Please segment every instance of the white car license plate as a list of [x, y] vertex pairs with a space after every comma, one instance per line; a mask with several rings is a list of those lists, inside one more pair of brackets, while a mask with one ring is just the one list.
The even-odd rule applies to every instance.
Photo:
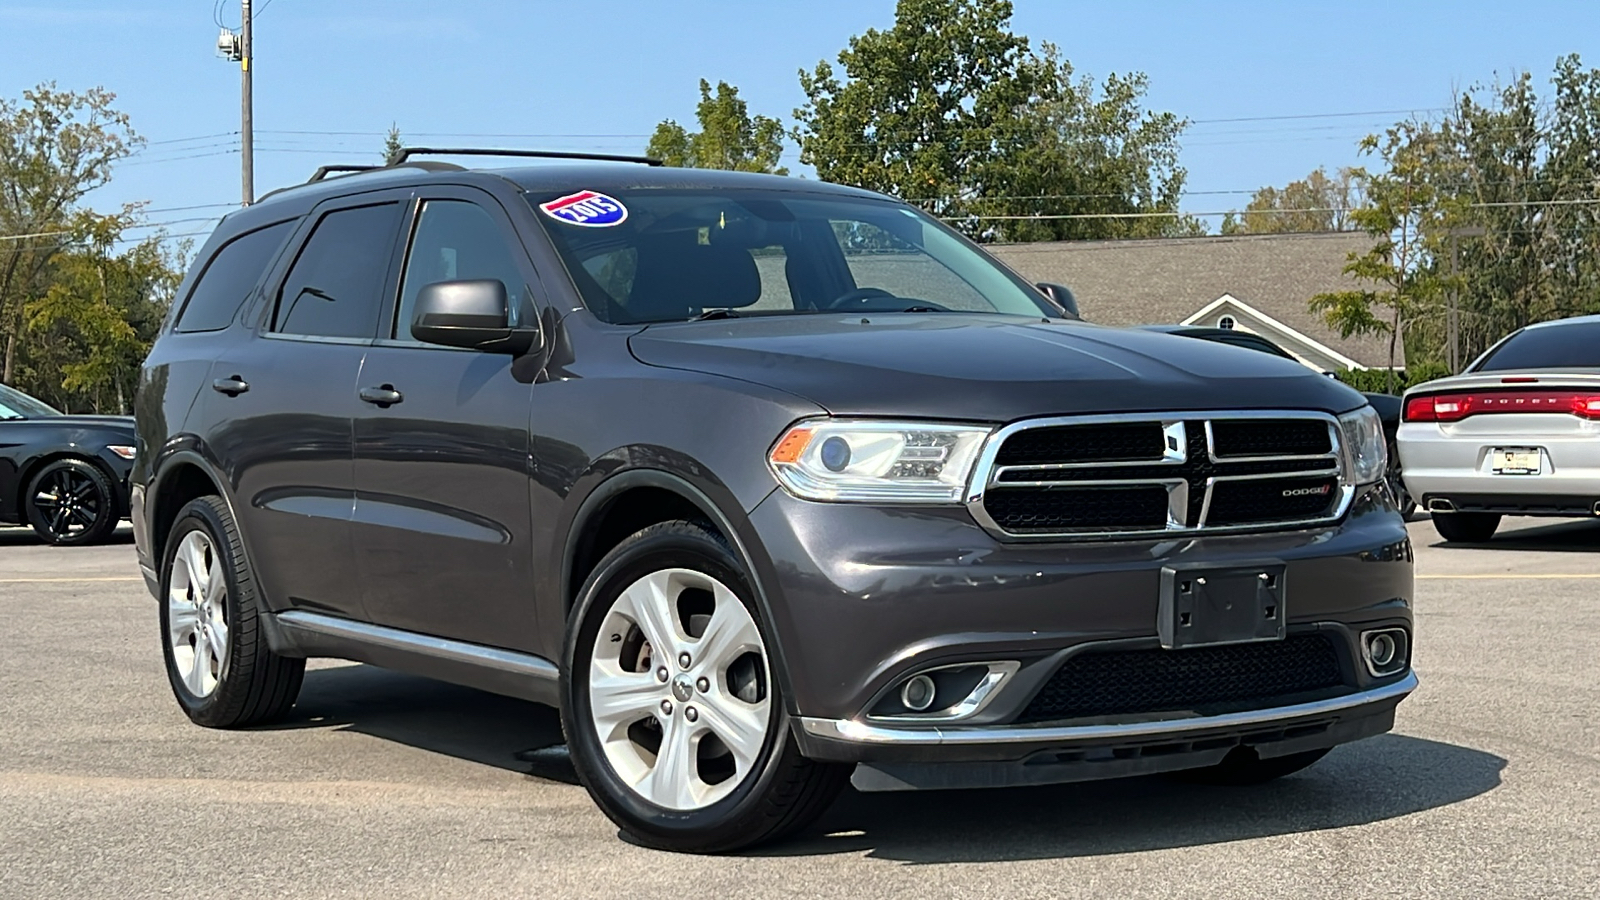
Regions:
[[1491, 453], [1492, 472], [1497, 475], [1541, 475], [1541, 452], [1536, 448], [1492, 448]]

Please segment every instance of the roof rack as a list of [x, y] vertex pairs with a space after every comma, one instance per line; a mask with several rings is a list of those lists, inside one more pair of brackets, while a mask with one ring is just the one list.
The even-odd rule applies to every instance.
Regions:
[[405, 164], [412, 156], [425, 155], [490, 156], [603, 161], [635, 163], [653, 166], [665, 165], [660, 159], [644, 156], [580, 152], [510, 149], [402, 147], [395, 155], [391, 165]]
[[312, 183], [322, 181], [331, 175], [363, 172], [373, 170], [381, 166], [371, 165], [332, 164], [318, 167], [306, 183]]

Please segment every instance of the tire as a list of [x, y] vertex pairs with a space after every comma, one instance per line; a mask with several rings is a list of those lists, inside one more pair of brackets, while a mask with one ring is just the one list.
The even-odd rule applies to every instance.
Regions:
[[1403, 518], [1409, 519], [1416, 511], [1418, 506], [1416, 501], [1410, 494], [1403, 481], [1403, 469], [1396, 444], [1392, 441], [1388, 445], [1389, 466], [1386, 477], [1392, 496]]
[[1501, 514], [1483, 513], [1461, 513], [1438, 513], [1433, 516], [1433, 524], [1442, 538], [1449, 542], [1479, 543], [1489, 541], [1495, 532], [1501, 520]]
[[1265, 783], [1305, 769], [1323, 758], [1332, 748], [1327, 748], [1262, 759], [1253, 748], [1240, 747], [1230, 752], [1221, 763], [1211, 766], [1174, 773], [1178, 779], [1192, 783], [1226, 786], [1245, 786]]
[[[164, 660], [169, 681], [180, 706], [193, 723], [212, 728], [233, 728], [265, 723], [281, 717], [294, 704], [303, 680], [305, 660], [279, 656], [268, 648], [260, 619], [265, 610], [243, 551], [238, 528], [226, 504], [219, 497], [205, 496], [188, 503], [179, 512], [166, 541], [160, 576], [160, 620]], [[191, 574], [203, 568], [205, 576]], [[223, 590], [215, 592], [219, 579]]]
[[[654, 525], [632, 535], [607, 554], [587, 580], [570, 616], [562, 666], [562, 721], [576, 773], [602, 811], [628, 835], [651, 848], [693, 853], [727, 852], [777, 839], [809, 824], [828, 807], [849, 778], [850, 766], [815, 762], [803, 757], [793, 736], [781, 684], [771, 664], [769, 632], [754, 603], [750, 579], [722, 537], [701, 523], [675, 521]], [[596, 714], [596, 699], [611, 701]]]
[[23, 498], [27, 521], [42, 540], [57, 546], [81, 546], [105, 542], [120, 519], [116, 493], [111, 480], [97, 465], [80, 458], [62, 458], [45, 465], [30, 480]]

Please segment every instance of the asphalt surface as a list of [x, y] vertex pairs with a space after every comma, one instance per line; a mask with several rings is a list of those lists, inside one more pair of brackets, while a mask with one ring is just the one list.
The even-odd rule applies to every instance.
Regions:
[[26, 532], [0, 529], [0, 897], [323, 897], [575, 896], [616, 898], [965, 896], [970, 897], [1570, 897], [1600, 894], [1600, 522], [1510, 521], [1489, 545], [1443, 547], [1426, 519], [1410, 526], [1419, 561], [1417, 667], [1423, 688], [1400, 707], [1395, 733], [1340, 748], [1307, 772], [1258, 789], [1205, 788], [1155, 779], [1004, 791], [846, 796], [802, 838], [734, 857], [700, 858], [659, 853], [628, 844], [573, 782], [552, 710], [360, 665], [318, 662], [288, 723], [242, 733], [190, 726], [172, 699], [161, 668], [156, 606], [138, 578], [130, 542], [70, 551], [37, 546]]

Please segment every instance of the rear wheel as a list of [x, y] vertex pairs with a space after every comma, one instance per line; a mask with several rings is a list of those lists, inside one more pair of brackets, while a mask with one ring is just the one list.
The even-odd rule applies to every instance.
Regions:
[[33, 476], [26, 491], [24, 504], [28, 522], [41, 539], [58, 546], [78, 546], [103, 542], [115, 528], [119, 519], [115, 492], [111, 481], [96, 465], [83, 459], [67, 458], [51, 462]]
[[1485, 542], [1491, 539], [1501, 520], [1501, 514], [1483, 513], [1456, 513], [1434, 513], [1433, 524], [1443, 539], [1450, 542], [1464, 542], [1468, 543]]
[[1198, 783], [1228, 786], [1241, 786], [1265, 783], [1305, 769], [1325, 756], [1331, 748], [1327, 748], [1267, 758], [1261, 758], [1254, 748], [1240, 747], [1230, 752], [1220, 764], [1174, 773], [1182, 780]]
[[632, 535], [608, 554], [587, 582], [571, 617], [563, 666], [563, 724], [576, 771], [601, 809], [626, 832], [649, 846], [683, 852], [726, 852], [780, 837], [809, 823], [827, 807], [846, 782], [848, 767], [812, 762], [799, 754], [769, 650], [770, 642], [753, 604], [749, 579], [721, 537], [700, 524], [682, 521], [657, 524]]
[[238, 529], [226, 504], [213, 495], [192, 500], [179, 513], [167, 539], [161, 572], [161, 627], [166, 668], [175, 697], [193, 723], [223, 729], [258, 724], [278, 718], [294, 704], [303, 679], [305, 659], [280, 657], [269, 649], [259, 617], [265, 612], [243, 552]]
[[1416, 500], [1410, 495], [1403, 481], [1403, 468], [1396, 444], [1392, 440], [1388, 446], [1388, 454], [1389, 464], [1386, 479], [1392, 495], [1402, 516], [1409, 519], [1418, 507]]

